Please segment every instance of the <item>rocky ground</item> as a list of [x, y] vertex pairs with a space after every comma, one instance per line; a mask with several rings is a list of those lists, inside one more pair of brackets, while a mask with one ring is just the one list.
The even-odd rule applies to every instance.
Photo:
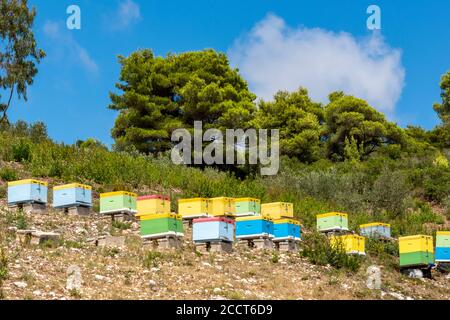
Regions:
[[[4, 299], [450, 299], [450, 279], [446, 274], [434, 273], [434, 279], [411, 279], [401, 275], [398, 271], [382, 267], [382, 290], [369, 290], [366, 285], [368, 263], [355, 275], [326, 266], [314, 266], [297, 254], [279, 254], [271, 251], [257, 252], [241, 248], [231, 254], [202, 254], [195, 251], [191, 243], [185, 241], [183, 250], [159, 252], [142, 245], [138, 232], [138, 225], [111, 227], [111, 221], [97, 215], [89, 217], [73, 217], [52, 210], [46, 215], [22, 216], [11, 213], [3, 207], [0, 211], [0, 240], [7, 259], [7, 276], [3, 283], [2, 294]], [[59, 233], [62, 237], [56, 244], [46, 243], [39, 245], [23, 244], [16, 240], [15, 229], [18, 225], [26, 228]], [[126, 236], [125, 246], [120, 247], [99, 247], [91, 240], [106, 234]]]

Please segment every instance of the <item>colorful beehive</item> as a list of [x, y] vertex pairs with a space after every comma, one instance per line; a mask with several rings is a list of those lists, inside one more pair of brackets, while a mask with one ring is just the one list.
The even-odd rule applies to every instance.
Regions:
[[137, 212], [137, 195], [133, 193], [124, 191], [118, 191], [116, 192], [104, 193], [100, 195], [100, 213], [105, 214], [125, 213], [129, 213], [133, 214]]
[[164, 237], [169, 236], [183, 236], [184, 234], [183, 230], [182, 217], [178, 215], [171, 213], [167, 213], [163, 214], [138, 214], [137, 216], [140, 220], [140, 233], [142, 238], [151, 239], [155, 239]]
[[435, 261], [438, 262], [444, 262], [449, 263], [450, 261], [450, 231], [438, 231], [436, 234], [436, 238]]
[[138, 214], [157, 214], [170, 213], [171, 211], [170, 199], [168, 196], [158, 195], [148, 195], [142, 196], [137, 198], [137, 208]]
[[301, 229], [300, 222], [293, 219], [286, 218], [273, 221], [274, 241], [291, 240], [301, 240]]
[[210, 200], [205, 198], [193, 198], [189, 199], [178, 199], [178, 213], [185, 219], [203, 217], [209, 216], [208, 215], [210, 203]]
[[236, 211], [235, 204], [235, 202], [233, 198], [223, 197], [219, 197], [215, 198], [211, 198], [208, 210], [208, 215], [211, 216], [221, 216], [234, 215]]
[[351, 234], [350, 235], [334, 236], [333, 235], [330, 239], [330, 244], [333, 246], [342, 246], [346, 253], [348, 254], [352, 254], [365, 255], [365, 238], [362, 236]]
[[209, 217], [207, 218], [201, 218], [193, 220], [193, 229], [192, 238], [195, 243], [210, 242], [215, 242], [219, 241], [234, 242], [235, 224], [234, 220], [224, 217]]
[[57, 208], [76, 207], [76, 206], [91, 207], [92, 205], [92, 187], [85, 185], [75, 183], [65, 185], [57, 186], [53, 188], [53, 207]]
[[265, 216], [269, 217], [274, 220], [278, 220], [284, 218], [294, 218], [293, 204], [291, 203], [278, 202], [276, 203], [272, 203], [262, 204], [261, 207], [261, 214]]
[[400, 267], [423, 266], [427, 266], [434, 263], [433, 239], [431, 236], [419, 235], [414, 236], [400, 237], [399, 239]]
[[255, 239], [263, 237], [273, 237], [274, 230], [273, 229], [273, 222], [270, 218], [259, 215], [259, 216], [240, 217], [236, 219], [236, 239]]
[[332, 212], [328, 213], [317, 215], [317, 230], [321, 232], [334, 231], [348, 231], [348, 215], [345, 213]]
[[371, 223], [360, 225], [360, 234], [367, 237], [372, 238], [391, 238], [391, 228], [390, 224], [382, 223], [374, 222], [376, 223]]
[[261, 214], [261, 202], [259, 199], [249, 198], [237, 198], [239, 199], [235, 199], [235, 216], [239, 217], [240, 216], [250, 216], [257, 215]]
[[47, 199], [48, 185], [46, 182], [30, 179], [25, 180], [10, 182], [8, 184], [8, 205], [13, 205], [29, 203], [34, 203], [47, 204]]

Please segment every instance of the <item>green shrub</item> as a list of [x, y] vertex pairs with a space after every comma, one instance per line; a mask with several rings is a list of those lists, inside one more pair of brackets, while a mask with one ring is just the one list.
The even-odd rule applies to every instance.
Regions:
[[10, 168], [5, 167], [0, 169], [0, 178], [4, 181], [13, 181], [18, 180], [18, 176], [16, 171]]
[[19, 162], [29, 162], [31, 159], [31, 144], [25, 140], [21, 139], [19, 142], [12, 145], [12, 156], [14, 161]]
[[150, 251], [146, 253], [143, 259], [143, 263], [144, 267], [148, 268], [157, 267], [163, 255], [161, 252], [155, 251]]

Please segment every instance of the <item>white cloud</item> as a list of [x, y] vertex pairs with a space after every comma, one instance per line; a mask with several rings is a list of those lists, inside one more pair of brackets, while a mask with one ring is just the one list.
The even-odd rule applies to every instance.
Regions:
[[115, 31], [127, 28], [136, 23], [140, 21], [142, 17], [141, 16], [140, 6], [132, 0], [125, 0], [120, 2], [116, 10], [112, 13], [105, 16], [105, 23], [107, 24], [108, 28]]
[[91, 74], [97, 75], [99, 70], [98, 65], [85, 48], [80, 45], [73, 37], [71, 31], [65, 29], [62, 25], [57, 22], [53, 21], [46, 21], [43, 30], [45, 35], [51, 40], [52, 40], [54, 45], [51, 47], [59, 47], [59, 49], [63, 50], [65, 58], [70, 58], [76, 63], [80, 64], [87, 71]]
[[357, 39], [350, 34], [342, 32], [336, 33], [317, 28], [307, 28], [303, 27], [293, 28], [288, 27], [282, 19], [274, 15], [268, 15], [265, 19], [255, 25], [251, 31], [236, 40], [229, 52], [231, 62], [234, 66], [238, 67], [252, 89], [259, 97], [269, 100], [277, 90], [295, 90], [301, 86], [307, 88], [314, 100], [326, 103], [330, 92], [341, 90], [345, 92], [367, 100], [370, 104], [379, 110], [390, 114], [394, 112], [395, 106], [401, 95], [404, 84], [405, 72], [401, 62], [401, 54], [400, 50], [392, 48], [385, 42], [381, 35], [375, 33], [371, 36], [363, 39]]

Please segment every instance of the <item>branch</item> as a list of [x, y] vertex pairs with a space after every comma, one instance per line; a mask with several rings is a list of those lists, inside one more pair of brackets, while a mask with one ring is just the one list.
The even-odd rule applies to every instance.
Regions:
[[14, 89], [15, 85], [13, 84], [10, 91], [10, 95], [8, 101], [8, 102], [5, 106], [2, 111], [3, 113], [1, 120], [0, 118], [0, 123], [3, 123], [4, 121], [8, 122], [7, 115], [7, 110], [9, 109], [12, 99], [14, 91]]

